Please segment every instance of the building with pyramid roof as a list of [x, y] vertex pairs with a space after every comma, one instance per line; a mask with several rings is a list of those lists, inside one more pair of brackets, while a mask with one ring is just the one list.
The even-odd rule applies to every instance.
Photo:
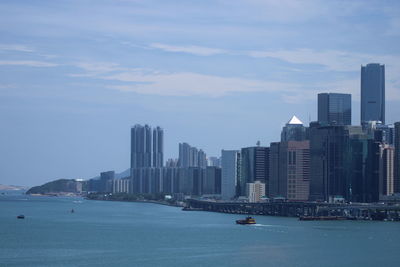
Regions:
[[283, 128], [281, 134], [281, 142], [294, 141], [302, 141], [307, 139], [307, 134], [306, 128], [303, 124], [302, 121], [295, 116], [293, 116], [286, 124]]
[[299, 119], [294, 115], [293, 115], [291, 119], [290, 119], [286, 125], [300, 125], [298, 124], [303, 125], [302, 121]]

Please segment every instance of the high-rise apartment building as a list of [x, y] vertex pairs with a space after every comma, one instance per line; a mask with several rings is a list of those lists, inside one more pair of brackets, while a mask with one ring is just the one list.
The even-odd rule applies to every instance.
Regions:
[[201, 149], [199, 150], [195, 147], [190, 146], [188, 143], [180, 143], [179, 146], [179, 153], [178, 166], [184, 168], [193, 167], [197, 167], [206, 168], [207, 166], [207, 160], [205, 152]]
[[329, 93], [319, 93], [318, 96], [318, 122], [324, 125], [351, 125], [351, 94]]
[[221, 155], [222, 174], [221, 175], [222, 179], [221, 184], [221, 196], [223, 200], [229, 200], [233, 199], [236, 195], [236, 188], [238, 180], [238, 166], [240, 163], [240, 152], [236, 150], [222, 150]]
[[400, 193], [400, 122], [395, 122], [394, 125], [394, 130], [395, 134], [394, 139], [395, 148], [394, 163], [394, 193]]
[[198, 161], [197, 166], [201, 168], [206, 168], [207, 166], [207, 158], [205, 153], [201, 148], [198, 152]]
[[157, 127], [153, 129], [153, 148], [152, 146], [153, 153], [153, 162], [152, 166], [155, 167], [163, 167], [163, 134], [164, 136], [163, 130], [161, 127]]
[[361, 66], [361, 122], [362, 124], [369, 121], [380, 121], [385, 125], [385, 66], [376, 63], [372, 63], [365, 66]]
[[131, 168], [137, 168], [152, 167], [152, 134], [151, 127], [147, 125], [142, 126], [142, 125], [137, 124], [131, 128]]
[[160, 127], [156, 127], [153, 131], [149, 125], [141, 125], [137, 124], [131, 128], [131, 168], [140, 168], [159, 167], [163, 167], [163, 129]]
[[221, 159], [218, 157], [211, 157], [213, 156], [207, 158], [207, 165], [210, 166], [221, 167]]
[[203, 178], [202, 189], [202, 194], [205, 195], [210, 195], [221, 194], [221, 168], [217, 167], [207, 167], [205, 170], [205, 174]]

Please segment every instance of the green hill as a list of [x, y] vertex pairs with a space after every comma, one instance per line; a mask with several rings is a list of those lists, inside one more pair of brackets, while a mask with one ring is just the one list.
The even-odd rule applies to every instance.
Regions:
[[53, 193], [66, 192], [77, 193], [78, 191], [78, 187], [79, 187], [78, 183], [82, 183], [76, 181], [72, 179], [60, 179], [58, 180], [52, 181], [44, 184], [40, 186], [36, 186], [29, 189], [26, 193], [27, 194], [42, 194]]

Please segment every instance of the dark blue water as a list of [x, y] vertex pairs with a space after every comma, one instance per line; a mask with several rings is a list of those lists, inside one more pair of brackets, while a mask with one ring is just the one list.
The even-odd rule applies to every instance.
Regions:
[[[178, 208], [153, 204], [117, 202], [91, 201], [78, 198], [43, 197], [31, 197], [23, 195], [0, 195], [0, 266], [240, 266], [379, 266], [400, 266], [400, 223], [392, 222], [341, 221], [335, 222], [301, 222], [293, 218], [255, 216], [258, 225], [250, 226], [235, 225], [234, 221], [243, 216], [204, 212], [182, 211]], [[18, 214], [23, 214], [27, 217], [23, 220], [15, 219]], [[73, 208], [75, 213], [69, 212]]]

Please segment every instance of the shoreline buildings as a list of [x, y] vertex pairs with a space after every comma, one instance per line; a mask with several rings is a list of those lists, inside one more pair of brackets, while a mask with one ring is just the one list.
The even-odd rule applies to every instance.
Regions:
[[318, 121], [311, 122], [308, 128], [294, 115], [282, 128], [280, 142], [271, 142], [269, 147], [261, 146], [244, 147], [239, 150], [221, 150], [221, 157], [206, 157], [204, 151], [183, 142], [179, 144], [179, 159], [168, 159], [164, 167], [163, 141], [164, 133], [161, 127], [152, 128], [147, 125], [135, 125], [131, 130], [131, 175], [117, 182], [113, 173], [102, 173], [101, 179], [91, 184], [98, 190], [147, 194], [152, 193], [160, 193], [191, 197], [208, 197], [225, 201], [246, 200], [253, 202], [259, 201], [265, 196], [272, 201], [275, 199], [293, 201], [326, 201], [377, 202], [394, 193], [400, 193], [400, 122], [396, 122], [394, 126], [385, 124], [385, 84], [384, 65], [372, 63], [361, 67], [361, 126], [351, 125], [351, 94], [333, 93], [319, 93], [317, 98], [318, 108]]

